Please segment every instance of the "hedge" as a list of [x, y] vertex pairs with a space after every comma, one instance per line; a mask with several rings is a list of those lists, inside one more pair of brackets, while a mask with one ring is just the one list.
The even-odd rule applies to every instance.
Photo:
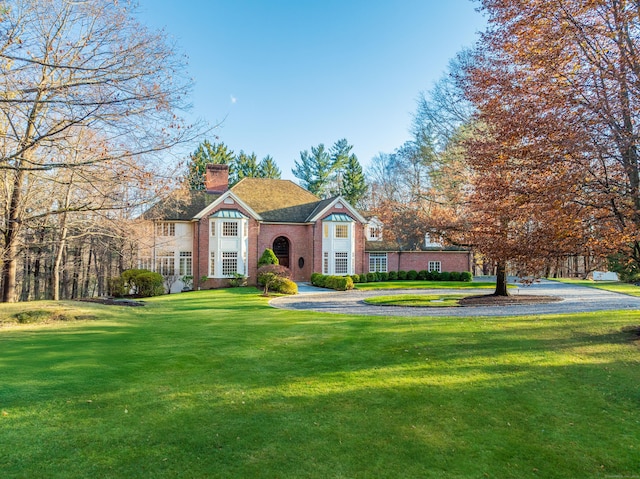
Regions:
[[353, 289], [354, 285], [352, 278], [349, 276], [331, 276], [323, 275], [319, 273], [313, 273], [311, 277], [311, 282], [314, 286], [337, 290], [338, 291], [342, 291], [349, 290]]

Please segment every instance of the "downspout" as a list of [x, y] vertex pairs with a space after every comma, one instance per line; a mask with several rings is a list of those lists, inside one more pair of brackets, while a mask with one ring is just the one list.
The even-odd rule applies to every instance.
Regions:
[[197, 287], [197, 290], [200, 290], [201, 287], [200, 282], [200, 251], [200, 221], [197, 221], [195, 224], [196, 243], [197, 259], [195, 262], [195, 269], [197, 272], [197, 274], [194, 274], [194, 287]]

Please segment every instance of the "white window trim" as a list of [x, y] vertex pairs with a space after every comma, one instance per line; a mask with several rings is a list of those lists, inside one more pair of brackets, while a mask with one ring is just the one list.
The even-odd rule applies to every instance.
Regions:
[[387, 253], [369, 253], [369, 272], [388, 272], [388, 257]]
[[[219, 235], [211, 234], [209, 240], [209, 253], [208, 276], [210, 278], [224, 279], [232, 277], [233, 273], [229, 274], [223, 274], [224, 262], [224, 253], [237, 253], [237, 262], [236, 273], [247, 276], [249, 256], [248, 251], [248, 219], [210, 218], [209, 229], [210, 233], [217, 233]], [[235, 235], [225, 235], [230, 231], [228, 224], [235, 223], [234, 231]], [[236, 240], [236, 247], [231, 250], [228, 242]]]

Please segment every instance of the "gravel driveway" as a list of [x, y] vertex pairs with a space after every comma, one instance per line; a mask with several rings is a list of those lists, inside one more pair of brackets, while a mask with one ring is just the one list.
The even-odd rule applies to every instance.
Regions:
[[300, 287], [300, 295], [275, 298], [269, 302], [273, 307], [290, 310], [305, 310], [330, 313], [353, 314], [385, 316], [500, 316], [535, 315], [588, 312], [610, 310], [638, 310], [640, 316], [640, 297], [634, 297], [587, 287], [571, 285], [547, 280], [543, 280], [530, 286], [523, 286], [510, 290], [514, 296], [518, 294], [556, 296], [563, 299], [558, 302], [501, 306], [485, 306], [442, 308], [398, 307], [368, 305], [362, 301], [366, 298], [374, 296], [398, 294], [489, 294], [491, 290], [481, 289], [449, 290], [436, 289], [418, 289], [360, 291], [356, 290], [341, 292], [309, 287]]

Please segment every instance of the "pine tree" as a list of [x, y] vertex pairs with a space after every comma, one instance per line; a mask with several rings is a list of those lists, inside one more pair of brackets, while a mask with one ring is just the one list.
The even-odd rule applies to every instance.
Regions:
[[365, 196], [368, 188], [362, 168], [355, 154], [351, 154], [348, 158], [344, 170], [342, 181], [343, 186], [342, 195], [351, 205], [358, 206], [361, 201]]
[[292, 172], [301, 182], [302, 186], [312, 193], [323, 198], [329, 197], [331, 192], [329, 188], [330, 184], [330, 179], [333, 172], [332, 166], [333, 162], [330, 153], [326, 150], [324, 145], [321, 144], [316, 147], [311, 147], [311, 154], [307, 150], [300, 152], [300, 162], [296, 161], [295, 166]]
[[207, 164], [225, 164], [230, 166], [230, 176], [234, 168], [234, 156], [233, 151], [229, 150], [224, 143], [212, 144], [208, 140], [204, 140], [190, 156], [190, 160], [188, 166], [187, 180], [189, 184], [190, 189], [196, 191], [202, 191], [206, 188], [204, 183]]
[[271, 156], [267, 154], [267, 156], [263, 158], [259, 165], [259, 174], [261, 178], [280, 179], [281, 177], [281, 171]]
[[235, 171], [231, 178], [230, 183], [232, 185], [244, 178], [257, 178], [261, 177], [261, 173], [256, 154], [252, 153], [249, 155], [245, 153], [241, 150], [235, 159]]

